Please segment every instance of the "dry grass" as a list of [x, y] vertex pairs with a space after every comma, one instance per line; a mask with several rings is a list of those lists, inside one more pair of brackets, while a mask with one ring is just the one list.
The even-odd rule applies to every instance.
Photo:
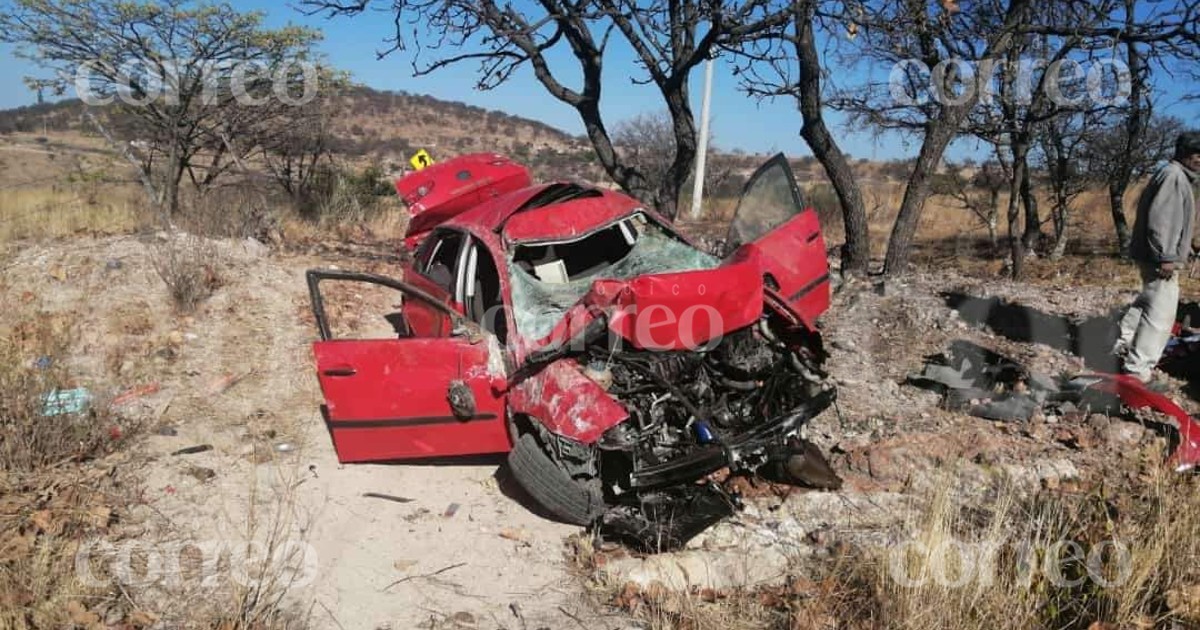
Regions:
[[299, 480], [277, 468], [266, 488], [256, 475], [245, 480], [250, 490], [245, 521], [239, 525], [233, 539], [223, 538], [225, 556], [219, 564], [220, 573], [204, 575], [199, 557], [190, 565], [182, 563], [186, 579], [181, 584], [139, 594], [138, 599], [165, 603], [162, 622], [168, 627], [210, 628], [222, 630], [300, 630], [310, 627], [314, 612], [293, 596], [293, 590], [314, 579], [318, 568], [315, 555], [309, 555], [303, 534], [312, 524], [298, 506], [294, 490]]
[[[809, 561], [784, 585], [743, 590], [674, 592], [656, 585], [641, 589], [632, 584], [590, 584], [599, 602], [620, 609], [655, 630], [844, 628], [918, 630], [992, 630], [996, 628], [1062, 629], [1189, 628], [1200, 624], [1200, 537], [1200, 480], [1164, 472], [1135, 490], [1109, 496], [1103, 489], [1082, 496], [1045, 492], [1031, 496], [1000, 488], [985, 498], [963, 498], [942, 491], [929, 498], [919, 520], [891, 546], [871, 548], [842, 548], [835, 558], [819, 564]], [[585, 541], [575, 544], [574, 561], [590, 576], [603, 561]]]
[[5, 191], [0, 197], [0, 243], [24, 239], [51, 239], [80, 234], [99, 235], [127, 233], [140, 230], [152, 223], [151, 213], [146, 211], [143, 194], [133, 186], [108, 186], [93, 197], [81, 185], [38, 188], [18, 188]]
[[1121, 628], [1169, 627], [1200, 623], [1200, 568], [1193, 563], [1200, 551], [1200, 487], [1195, 480], [1164, 474], [1133, 494], [1106, 496], [1102, 491], [1084, 496], [1048, 494], [1025, 498], [1003, 491], [984, 507], [967, 505], [944, 494], [934, 498], [909, 543], [888, 549], [865, 551], [842, 577], [845, 602], [854, 604], [862, 621], [886, 628], [993, 628], [997, 625], [1019, 628], [1086, 628], [1098, 622]]
[[0, 341], [0, 472], [25, 473], [70, 462], [85, 461], [107, 453], [129, 428], [105, 410], [102, 404], [92, 404], [82, 414], [43, 415], [50, 405], [47, 397], [52, 392], [65, 391], [77, 385], [62, 365], [73, 334], [66, 318], [39, 316], [15, 322]]
[[210, 190], [202, 195], [193, 190], [185, 188], [182, 192], [180, 215], [176, 218], [178, 226], [189, 233], [215, 238], [229, 238], [236, 239], [253, 238], [265, 241], [276, 236], [280, 219], [290, 212], [287, 200], [282, 195], [274, 194], [261, 182], [239, 181]]

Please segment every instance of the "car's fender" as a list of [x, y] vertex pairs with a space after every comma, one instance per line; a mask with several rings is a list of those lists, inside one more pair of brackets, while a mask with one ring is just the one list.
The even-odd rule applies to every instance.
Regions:
[[508, 407], [510, 415], [522, 415], [538, 419], [549, 432], [586, 444], [594, 443], [607, 430], [628, 419], [628, 414], [623, 406], [598, 384], [585, 376], [575, 361], [570, 359], [560, 359], [521, 381], [508, 391]]

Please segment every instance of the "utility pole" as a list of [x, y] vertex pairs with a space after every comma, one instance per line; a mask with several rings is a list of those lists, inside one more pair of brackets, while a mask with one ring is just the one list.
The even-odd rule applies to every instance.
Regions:
[[701, 212], [707, 151], [709, 135], [710, 103], [713, 78], [713, 70], [714, 60], [710, 57], [705, 64], [705, 76], [704, 89], [702, 101], [701, 118], [695, 169], [691, 213], [692, 219], [698, 219]]

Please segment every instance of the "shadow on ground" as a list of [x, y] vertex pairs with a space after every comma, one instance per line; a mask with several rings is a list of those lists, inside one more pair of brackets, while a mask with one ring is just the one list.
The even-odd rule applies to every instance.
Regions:
[[1032, 307], [1009, 302], [996, 297], [981, 298], [959, 293], [944, 293], [942, 297], [950, 308], [956, 309], [963, 320], [974, 325], [985, 326], [994, 333], [1014, 341], [1039, 343], [1082, 357], [1089, 368], [1101, 372], [1116, 372], [1119, 368], [1118, 361], [1111, 351], [1118, 335], [1119, 311], [1076, 321], [1064, 316], [1044, 312]]
[[[976, 326], [985, 326], [994, 333], [1014, 341], [1040, 343], [1083, 358], [1088, 368], [1100, 372], [1116, 373], [1121, 366], [1111, 351], [1118, 334], [1121, 310], [1114, 310], [1105, 315], [1076, 320], [1060, 315], [1043, 312], [1033, 307], [1009, 302], [996, 297], [980, 298], [960, 293], [953, 292], [941, 294], [948, 307], [956, 309], [963, 320]], [[1200, 400], [1200, 355], [1186, 352], [1164, 358], [1159, 367], [1169, 375], [1187, 382], [1185, 391], [1191, 398]], [[1181, 303], [1178, 310], [1181, 321], [1200, 323], [1200, 305], [1193, 303]]]

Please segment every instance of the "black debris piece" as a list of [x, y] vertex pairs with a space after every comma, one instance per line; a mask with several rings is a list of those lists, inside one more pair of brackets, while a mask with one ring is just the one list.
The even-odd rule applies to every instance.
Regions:
[[1056, 405], [1064, 403], [1079, 404], [1083, 387], [1072, 387], [1051, 376], [1034, 372], [1010, 358], [966, 340], [955, 340], [946, 352], [928, 357], [923, 371], [908, 378], [909, 384], [943, 393], [945, 408], [996, 421], [1027, 421], [1040, 409], [1047, 405]]

